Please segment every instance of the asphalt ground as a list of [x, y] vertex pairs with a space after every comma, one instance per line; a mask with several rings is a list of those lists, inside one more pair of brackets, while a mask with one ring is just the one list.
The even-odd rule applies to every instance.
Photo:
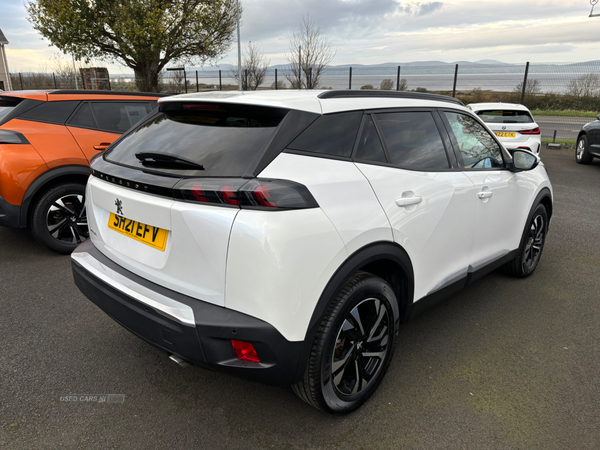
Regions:
[[[320, 412], [303, 403], [288, 388], [264, 386], [197, 368], [181, 369], [162, 354], [112, 321], [77, 290], [72, 281], [69, 257], [57, 255], [35, 243], [26, 230], [0, 229], [0, 337], [0, 447], [4, 449], [57, 448], [141, 449], [166, 448], [247, 449], [251, 448], [320, 449], [600, 449], [600, 160], [589, 166], [576, 165], [572, 152], [543, 150], [543, 156], [555, 189], [555, 214], [539, 267], [532, 277], [519, 281], [496, 271], [400, 329], [399, 343], [387, 376], [377, 392], [360, 410], [348, 416], [336, 417]], [[71, 394], [125, 394], [123, 402], [64, 402], [60, 397]]]

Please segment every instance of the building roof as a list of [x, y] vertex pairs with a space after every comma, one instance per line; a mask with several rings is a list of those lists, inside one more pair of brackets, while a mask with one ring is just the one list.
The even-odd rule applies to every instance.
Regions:
[[8, 40], [6, 38], [1, 29], [0, 30], [0, 44], [9, 44]]

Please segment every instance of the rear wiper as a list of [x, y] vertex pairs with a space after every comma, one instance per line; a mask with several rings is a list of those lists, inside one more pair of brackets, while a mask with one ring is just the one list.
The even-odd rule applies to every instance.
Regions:
[[140, 152], [135, 154], [136, 158], [144, 165], [154, 166], [158, 166], [166, 168], [181, 169], [185, 168], [185, 166], [199, 170], [204, 170], [204, 166], [191, 160], [170, 154], [158, 152]]

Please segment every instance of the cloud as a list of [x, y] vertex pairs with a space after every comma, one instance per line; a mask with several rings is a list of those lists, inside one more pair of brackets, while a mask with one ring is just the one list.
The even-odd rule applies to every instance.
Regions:
[[433, 13], [435, 11], [442, 8], [444, 4], [441, 2], [429, 2], [425, 3], [417, 2], [415, 3], [408, 3], [402, 6], [398, 6], [398, 11], [406, 13], [415, 16], [422, 16]]

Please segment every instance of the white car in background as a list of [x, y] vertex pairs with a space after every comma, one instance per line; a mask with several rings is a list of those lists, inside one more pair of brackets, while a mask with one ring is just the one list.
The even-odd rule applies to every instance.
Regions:
[[520, 149], [528, 150], [533, 152], [539, 154], [541, 147], [541, 133], [539, 125], [536, 123], [529, 109], [523, 105], [507, 103], [472, 103], [467, 106], [486, 123], [490, 129], [494, 132], [505, 148], [509, 150]]

